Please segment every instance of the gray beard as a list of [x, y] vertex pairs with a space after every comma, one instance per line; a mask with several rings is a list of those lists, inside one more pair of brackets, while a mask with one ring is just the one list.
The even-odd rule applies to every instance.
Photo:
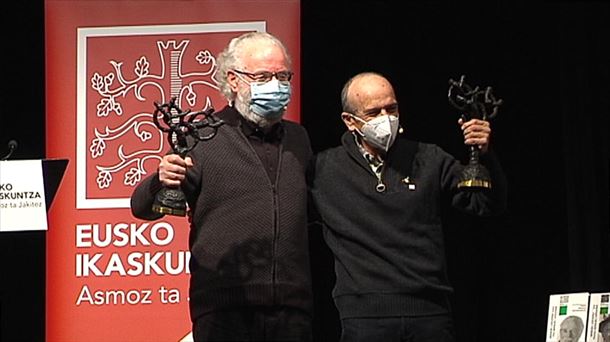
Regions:
[[253, 123], [259, 127], [264, 128], [269, 127], [280, 121], [282, 117], [274, 119], [270, 119], [262, 117], [254, 113], [250, 110], [249, 105], [251, 98], [248, 90], [244, 90], [244, 93], [238, 92], [234, 101], [234, 106], [239, 113], [247, 120]]

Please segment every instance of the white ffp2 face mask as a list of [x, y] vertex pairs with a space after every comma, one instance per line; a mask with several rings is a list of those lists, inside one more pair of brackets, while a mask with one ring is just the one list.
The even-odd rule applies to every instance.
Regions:
[[364, 141], [365, 141], [373, 147], [381, 151], [387, 152], [394, 142], [398, 132], [399, 124], [398, 117], [391, 115], [380, 115], [369, 121], [366, 121], [354, 115], [351, 116], [364, 123], [361, 130], [356, 130], [362, 137]]

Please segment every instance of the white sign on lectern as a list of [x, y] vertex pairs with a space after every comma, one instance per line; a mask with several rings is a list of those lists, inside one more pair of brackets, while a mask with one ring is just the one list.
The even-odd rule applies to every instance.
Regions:
[[38, 230], [47, 230], [47, 217], [43, 173], [41, 160], [12, 160], [10, 161], [0, 161], [0, 232], [11, 231]]

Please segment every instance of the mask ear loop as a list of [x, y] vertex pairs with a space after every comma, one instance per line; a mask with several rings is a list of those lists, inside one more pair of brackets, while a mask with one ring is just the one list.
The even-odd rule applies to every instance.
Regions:
[[240, 80], [249, 85], [253, 82], [251, 82], [249, 81], [244, 78], [243, 75], [239, 74], [240, 73], [235, 72], [236, 77]]
[[[353, 118], [361, 122], [366, 124], [366, 121], [362, 119], [351, 113], [346, 113], [349, 115]], [[355, 128], [356, 129], [352, 132], [356, 132], [360, 137], [364, 137], [364, 134], [359, 130], [361, 129]]]

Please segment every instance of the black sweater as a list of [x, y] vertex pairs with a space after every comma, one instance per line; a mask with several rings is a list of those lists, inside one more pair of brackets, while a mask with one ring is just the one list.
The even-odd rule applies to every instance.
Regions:
[[492, 191], [454, 191], [462, 165], [454, 158], [435, 145], [415, 142], [399, 137], [389, 151], [382, 173], [382, 179], [387, 188], [384, 192], [376, 192], [377, 178], [358, 149], [352, 134], [346, 133], [342, 138], [342, 146], [326, 150], [317, 156], [312, 177], [312, 198], [324, 224], [324, 237], [335, 257], [336, 283], [333, 296], [341, 318], [435, 314], [449, 312], [448, 295], [452, 290], [446, 275], [441, 213], [444, 196], [457, 208], [478, 215], [489, 215], [503, 210], [506, 204], [506, 182], [500, 166], [491, 153], [483, 160], [492, 175]]
[[[208, 312], [225, 308], [234, 308], [248, 306], [292, 306], [311, 313], [312, 305], [307, 229], [307, 193], [305, 170], [312, 153], [308, 136], [304, 128], [296, 123], [283, 121], [283, 134], [281, 139], [275, 185], [271, 182], [260, 159], [240, 128], [240, 122], [232, 119], [236, 116], [233, 108], [227, 107], [216, 115], [225, 121], [214, 138], [201, 142], [189, 153], [194, 163], [182, 185], [192, 212], [192, 219], [189, 243], [191, 254], [190, 265], [190, 307], [192, 320]], [[160, 185], [156, 172], [143, 181], [133, 193], [131, 203], [134, 216], [144, 219], [156, 219], [160, 217], [150, 210], [153, 198]]]

